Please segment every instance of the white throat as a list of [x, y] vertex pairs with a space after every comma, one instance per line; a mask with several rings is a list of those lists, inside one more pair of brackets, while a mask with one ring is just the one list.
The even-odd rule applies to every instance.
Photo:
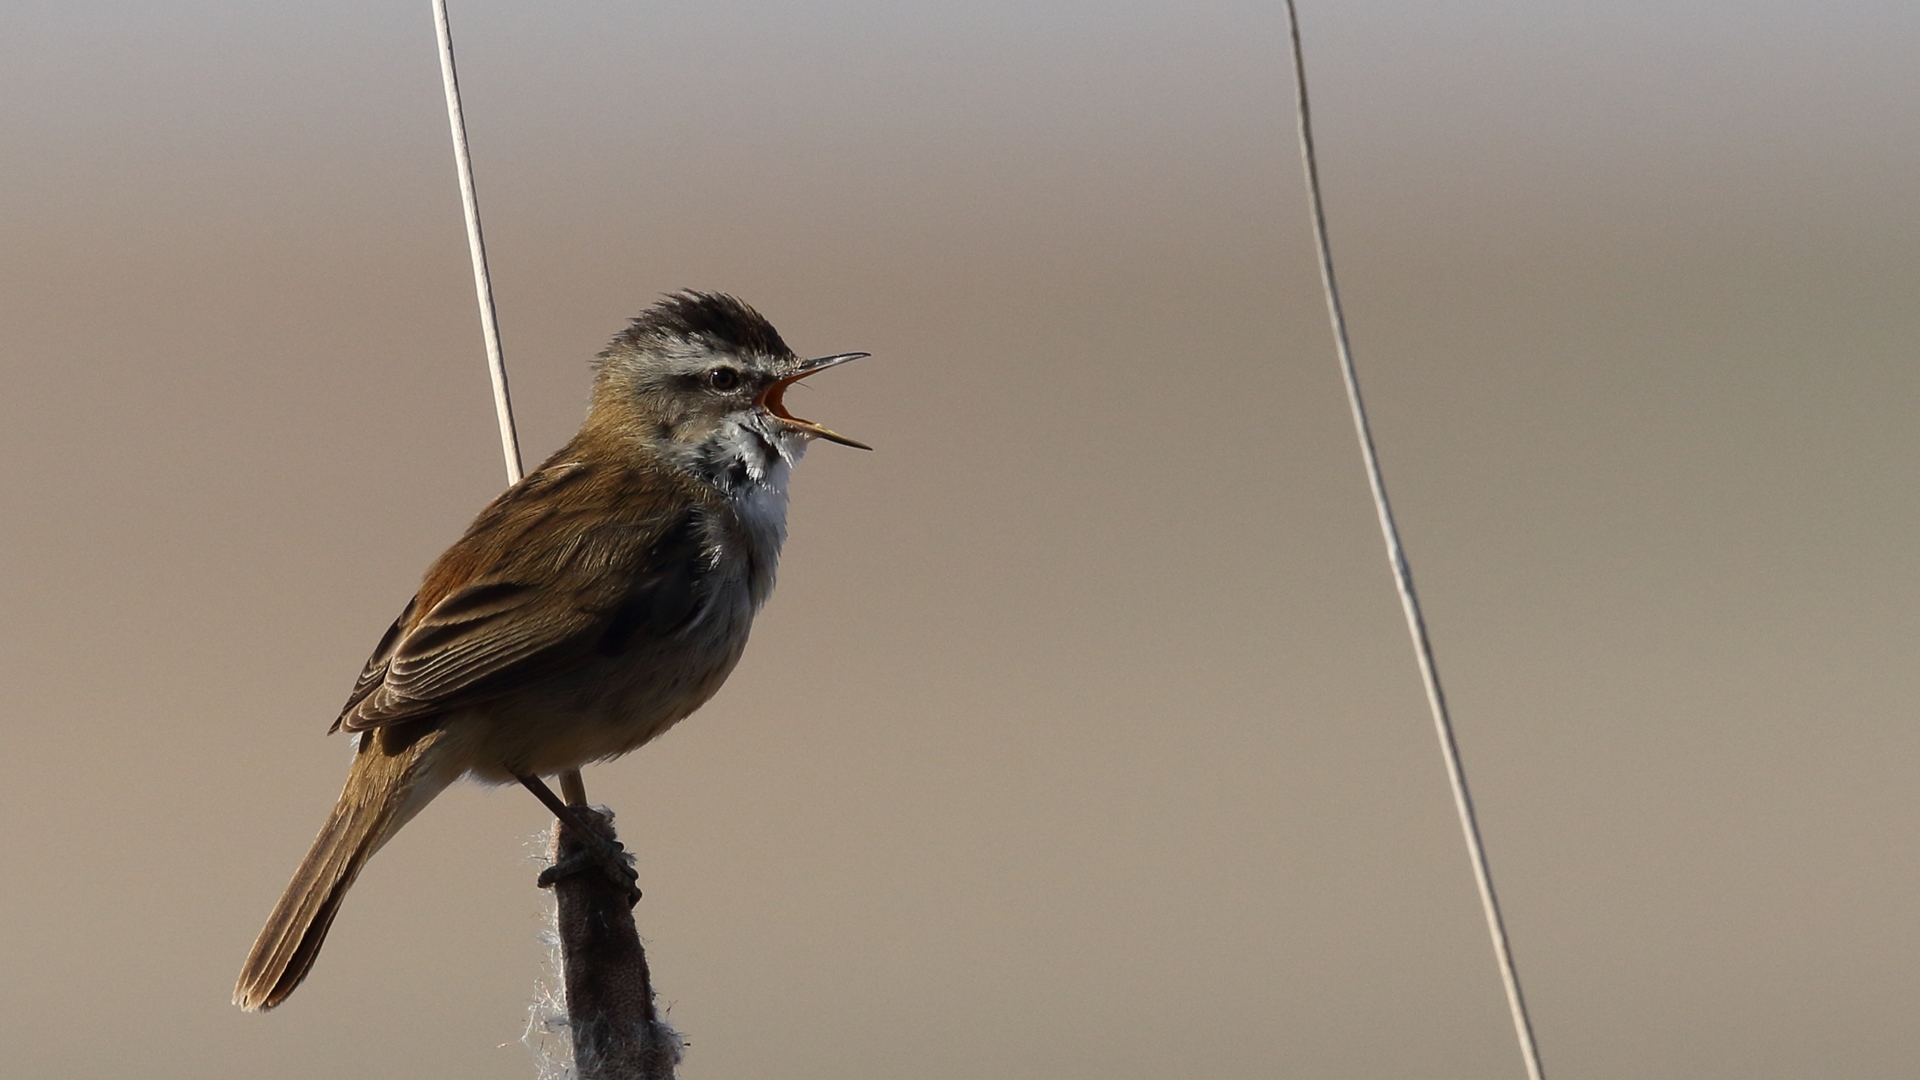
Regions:
[[785, 538], [789, 479], [793, 465], [804, 455], [809, 440], [804, 436], [775, 429], [752, 415], [741, 419], [729, 418], [718, 433], [700, 448], [698, 471], [728, 499], [745, 534], [752, 606], [757, 609], [771, 593], [777, 562]]

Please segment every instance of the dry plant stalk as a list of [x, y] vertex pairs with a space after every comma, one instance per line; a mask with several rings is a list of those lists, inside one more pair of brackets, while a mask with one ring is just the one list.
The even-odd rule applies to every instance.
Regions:
[[[657, 1013], [645, 952], [638, 935], [627, 888], [594, 869], [560, 878], [554, 885], [558, 910], [557, 927], [566, 1010], [578, 1080], [672, 1080], [683, 1051], [684, 1041]], [[581, 850], [583, 844], [556, 821], [549, 851], [555, 862]], [[608, 840], [616, 839], [611, 812], [575, 804], [576, 811]]]

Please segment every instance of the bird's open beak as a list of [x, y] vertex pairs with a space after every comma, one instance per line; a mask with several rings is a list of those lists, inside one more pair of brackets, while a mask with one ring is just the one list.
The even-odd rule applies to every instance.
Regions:
[[805, 361], [798, 371], [771, 384], [760, 395], [757, 404], [790, 426], [836, 443], [871, 451], [870, 446], [839, 434], [813, 421], [795, 417], [786, 410], [783, 399], [785, 389], [800, 380], [829, 368], [870, 355], [862, 352], [853, 352]]

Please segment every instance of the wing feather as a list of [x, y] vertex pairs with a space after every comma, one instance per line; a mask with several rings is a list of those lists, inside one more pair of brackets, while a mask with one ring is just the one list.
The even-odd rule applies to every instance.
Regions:
[[353, 732], [419, 719], [503, 694], [673, 630], [695, 616], [704, 571], [705, 499], [685, 497], [653, 476], [568, 461], [565, 452], [495, 501], [429, 572], [423, 586], [376, 648], [334, 727]]

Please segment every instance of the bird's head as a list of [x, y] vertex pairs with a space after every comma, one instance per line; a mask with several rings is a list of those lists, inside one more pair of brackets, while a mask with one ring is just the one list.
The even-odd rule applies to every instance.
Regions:
[[667, 296], [637, 317], [599, 356], [590, 420], [647, 442], [658, 454], [696, 464], [722, 455], [755, 457], [762, 450], [790, 465], [814, 437], [864, 449], [871, 448], [789, 412], [783, 396], [793, 384], [816, 373], [868, 354], [848, 353], [807, 360], [796, 356], [766, 319], [742, 301], [725, 294], [685, 291]]

